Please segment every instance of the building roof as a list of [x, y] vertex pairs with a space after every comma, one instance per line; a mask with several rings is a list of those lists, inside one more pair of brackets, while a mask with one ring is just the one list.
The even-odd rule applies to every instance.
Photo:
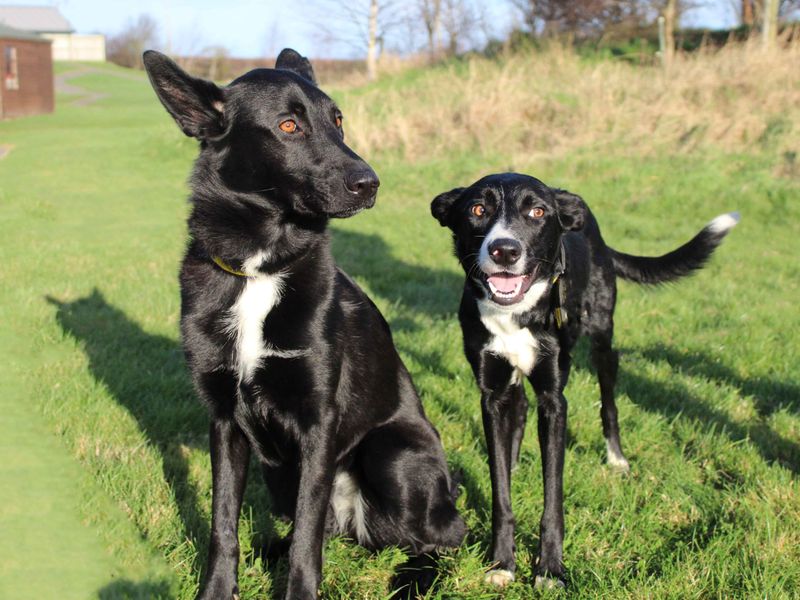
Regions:
[[19, 30], [36, 33], [71, 33], [75, 30], [63, 16], [55, 6], [0, 6], [0, 23]]
[[7, 26], [0, 23], [0, 40], [5, 39], [24, 40], [28, 41], [45, 42], [50, 43], [50, 41], [34, 33], [24, 31]]

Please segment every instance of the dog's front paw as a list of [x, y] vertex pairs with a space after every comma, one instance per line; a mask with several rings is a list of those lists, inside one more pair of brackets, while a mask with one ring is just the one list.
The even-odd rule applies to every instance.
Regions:
[[515, 577], [514, 573], [508, 570], [502, 569], [493, 569], [488, 572], [485, 577], [485, 582], [486, 582], [500, 588], [504, 588], [509, 584], [514, 581]]
[[537, 575], [534, 581], [534, 588], [538, 590], [546, 590], [565, 589], [565, 583], [559, 578], [549, 576]]
[[287, 588], [284, 596], [284, 600], [315, 600], [319, 597], [318, 590], [319, 584], [318, 579], [311, 577], [304, 577], [301, 572], [294, 575], [290, 574], [287, 584]]
[[196, 600], [240, 600], [238, 585], [234, 583], [209, 581], [206, 585], [202, 592], [197, 596]]

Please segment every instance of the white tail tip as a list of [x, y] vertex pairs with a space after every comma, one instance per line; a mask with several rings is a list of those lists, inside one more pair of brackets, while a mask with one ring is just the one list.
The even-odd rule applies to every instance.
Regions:
[[707, 225], [707, 228], [714, 233], [725, 233], [739, 223], [740, 219], [740, 214], [737, 210], [733, 212], [724, 214], [716, 217]]

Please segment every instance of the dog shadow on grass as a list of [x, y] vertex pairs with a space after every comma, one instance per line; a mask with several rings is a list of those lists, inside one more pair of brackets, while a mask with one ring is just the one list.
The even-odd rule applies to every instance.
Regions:
[[[659, 343], [646, 348], [620, 348], [620, 369], [617, 381], [616, 396], [625, 395], [639, 408], [672, 419], [678, 418], [693, 420], [705, 429], [727, 437], [734, 442], [749, 440], [757, 450], [765, 462], [779, 465], [796, 474], [800, 471], [800, 442], [780, 436], [764, 420], [780, 409], [800, 415], [800, 384], [772, 378], [754, 377], [743, 377], [724, 364], [714, 355], [700, 351], [682, 352], [672, 347]], [[677, 377], [667, 383], [651, 380], [637, 372], [626, 360], [626, 356], [636, 355], [651, 363], [666, 362], [677, 373], [712, 381], [716, 386], [730, 388], [740, 396], [751, 398], [759, 419], [748, 422], [736, 421], [725, 410], [714, 406], [705, 398], [694, 392]], [[576, 347], [573, 354], [575, 369], [590, 369], [588, 344], [584, 338]], [[621, 433], [624, 446], [625, 429], [623, 424]]]
[[797, 441], [785, 438], [773, 430], [765, 420], [778, 410], [785, 409], [795, 414], [800, 414], [800, 387], [795, 383], [760, 377], [743, 377], [711, 355], [697, 351], [685, 353], [663, 344], [657, 344], [642, 350], [631, 350], [650, 362], [667, 362], [676, 372], [711, 381], [717, 386], [732, 388], [740, 397], [751, 397], [758, 419], [743, 422], [735, 420], [724, 410], [714, 407], [705, 399], [695, 394], [676, 377], [668, 384], [652, 382], [625, 367], [622, 359], [622, 374], [618, 385], [619, 392], [627, 394], [635, 405], [670, 418], [678, 417], [695, 420], [709, 430], [723, 433], [734, 442], [749, 440], [755, 447], [766, 462], [778, 464], [796, 474], [800, 471], [800, 445]]
[[99, 600], [167, 600], [173, 596], [172, 590], [167, 582], [149, 582], [137, 583], [126, 579], [122, 579], [113, 582], [100, 589], [97, 593]]
[[[463, 286], [463, 276], [451, 270], [443, 269], [434, 269], [405, 262], [395, 257], [387, 243], [378, 235], [361, 233], [335, 228], [332, 237], [332, 249], [338, 265], [349, 275], [367, 282], [372, 293], [391, 303], [403, 302], [416, 312], [437, 318], [456, 313]], [[392, 322], [392, 328], [399, 330], [415, 330], [415, 325], [407, 319]], [[453, 261], [447, 256], [447, 265]]]
[[[180, 344], [174, 339], [146, 332], [119, 309], [109, 303], [96, 288], [89, 296], [65, 303], [48, 296], [47, 301], [57, 308], [56, 319], [62, 330], [80, 343], [89, 361], [89, 370], [96, 381], [105, 386], [114, 399], [134, 417], [150, 445], [161, 454], [163, 475], [174, 496], [183, 526], [183, 535], [192, 541], [197, 551], [193, 572], [204, 572], [208, 548], [210, 517], [200, 509], [202, 504], [211, 504], [207, 499], [201, 499], [200, 492], [190, 476], [190, 454], [197, 450], [208, 452], [208, 413], [195, 395], [188, 374]], [[257, 466], [252, 464], [242, 511], [253, 516], [254, 547], [276, 537], [276, 523], [269, 510], [266, 487], [260, 478]], [[106, 595], [122, 591], [118, 587], [105, 589]], [[271, 571], [277, 567], [273, 561], [269, 566]], [[278, 572], [272, 582], [282, 579]]]

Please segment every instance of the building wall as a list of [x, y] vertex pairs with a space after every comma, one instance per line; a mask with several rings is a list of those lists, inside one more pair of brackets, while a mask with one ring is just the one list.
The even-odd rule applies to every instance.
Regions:
[[[52, 52], [49, 43], [10, 39], [0, 39], [0, 117], [5, 118], [52, 112], [54, 108], [54, 88], [52, 58]], [[17, 89], [7, 89], [5, 75], [7, 71], [6, 58], [6, 47], [16, 47], [18, 83]]]
[[105, 61], [106, 57], [105, 36], [101, 35], [71, 34], [42, 34], [42, 37], [52, 40], [52, 50], [53, 60], [76, 61]]

